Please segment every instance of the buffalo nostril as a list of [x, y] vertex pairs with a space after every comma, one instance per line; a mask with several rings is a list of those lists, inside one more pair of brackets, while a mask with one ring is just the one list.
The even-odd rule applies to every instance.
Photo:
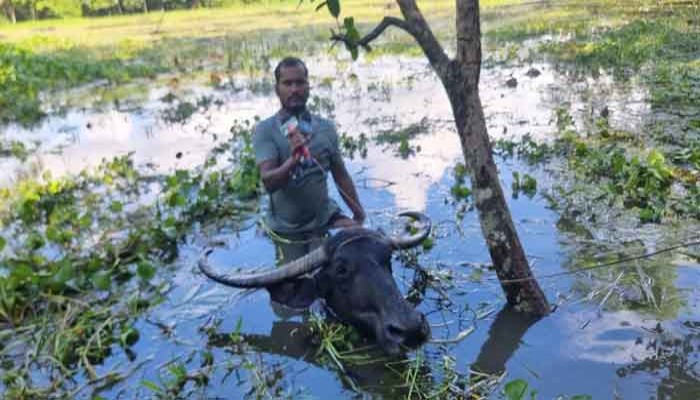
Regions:
[[395, 338], [403, 338], [404, 334], [405, 334], [405, 330], [398, 326], [393, 324], [389, 324], [387, 328], [387, 331], [390, 337]]

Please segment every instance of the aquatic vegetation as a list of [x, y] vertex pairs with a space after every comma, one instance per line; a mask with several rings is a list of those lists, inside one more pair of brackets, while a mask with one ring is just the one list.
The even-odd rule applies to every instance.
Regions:
[[162, 101], [173, 104], [173, 106], [165, 109], [162, 114], [163, 120], [170, 123], [178, 123], [183, 124], [189, 120], [195, 113], [205, 111], [213, 105], [220, 106], [223, 102], [210, 96], [202, 96], [195, 101], [194, 103], [186, 100], [179, 99], [170, 92]]
[[525, 173], [521, 176], [518, 171], [513, 171], [512, 175], [513, 179], [512, 184], [512, 196], [517, 199], [519, 194], [522, 193], [531, 198], [536, 194], [537, 190], [537, 180], [529, 174]]
[[21, 44], [0, 43], [0, 123], [19, 122], [26, 124], [33, 123], [43, 116], [40, 97], [40, 92], [75, 86], [103, 78], [110, 82], [123, 82], [140, 77], [149, 77], [162, 70], [157, 66], [150, 66], [128, 63], [121, 59], [96, 59], [80, 48], [62, 44], [60, 49], [45, 52], [40, 48], [44, 46], [43, 41], [34, 47], [35, 41]]
[[[3, 382], [7, 390], [20, 396], [62, 392], [68, 395], [76, 389], [69, 378], [85, 372], [91, 380], [99, 379], [94, 366], [110, 355], [116, 344], [125, 350], [139, 339], [138, 330], [132, 325], [135, 318], [160, 301], [168, 285], [160, 276], [178, 255], [178, 244], [194, 225], [212, 222], [235, 224], [256, 208], [259, 179], [252, 152], [249, 123], [233, 126], [231, 139], [215, 148], [205, 164], [196, 171], [178, 170], [174, 174], [157, 179], [162, 185], [155, 204], [140, 205], [140, 196], [148, 192], [152, 180], [134, 167], [130, 155], [103, 162], [95, 171], [85, 171], [73, 177], [53, 178], [48, 173], [38, 179], [23, 180], [15, 187], [2, 189], [0, 244], [0, 342], [4, 350], [0, 354], [3, 364], [12, 363], [18, 369]], [[37, 379], [31, 369], [33, 362], [55, 371], [48, 381]], [[236, 167], [220, 169], [218, 155], [225, 153]], [[20, 350], [26, 345], [37, 348], [26, 360]]]
[[0, 157], [14, 157], [20, 160], [25, 161], [31, 150], [27, 149], [27, 146], [22, 142], [15, 140], [5, 141], [7, 142], [0, 141]]
[[692, 30], [679, 29], [674, 23], [667, 20], [636, 20], [615, 29], [609, 30], [593, 35], [588, 35], [561, 42], [553, 42], [543, 45], [542, 49], [551, 53], [564, 60], [571, 60], [577, 63], [603, 67], [617, 70], [636, 69], [648, 62], [656, 60], [673, 60], [694, 59], [693, 55], [700, 49], [700, 33]]
[[[506, 383], [503, 388], [503, 394], [506, 400], [534, 400], [538, 399], [537, 389], [530, 389], [530, 385], [525, 379], [516, 379]], [[561, 395], [556, 398], [562, 400], [592, 400], [592, 397], [588, 395], [575, 395], [571, 396]]]
[[[321, 21], [311, 12], [298, 12], [299, 1], [289, 1], [270, 3], [266, 2], [236, 3], [227, 8], [144, 14], [139, 16], [90, 19], [53, 20], [36, 22], [31, 29], [20, 24], [2, 31], [3, 43], [0, 47], [0, 123], [15, 122], [30, 124], [40, 120], [44, 115], [40, 98], [41, 93], [72, 87], [99, 80], [118, 83], [166, 72], [188, 74], [204, 68], [220, 72], [239, 73], [257, 77], [270, 71], [270, 60], [291, 54], [307, 56], [328, 48], [328, 21]], [[353, 11], [358, 18], [380, 15], [385, 11], [379, 4], [371, 4], [361, 1], [346, 1], [344, 6]], [[436, 1], [425, 7], [427, 12], [441, 15], [448, 11], [452, 5], [449, 1]], [[272, 88], [268, 81], [253, 81], [256, 85], [249, 88], [255, 92], [269, 93]], [[262, 26], [276, 26], [274, 31], [257, 31]], [[36, 29], [50, 31], [50, 36], [36, 34]], [[276, 13], [270, 13], [270, 7], [275, 7]]]
[[[653, 82], [651, 86], [651, 104], [656, 108], [667, 110], [675, 114], [680, 113], [683, 108], [692, 109], [700, 104], [700, 61], [696, 61], [668, 63], [670, 62], [660, 62], [655, 70], [652, 78]], [[696, 133], [700, 132], [700, 120], [696, 119], [690, 119], [687, 123], [687, 131], [693, 131]], [[698, 40], [700, 40], [700, 35], [698, 35]]]
[[429, 132], [431, 125], [428, 119], [425, 116], [420, 122], [411, 124], [401, 129], [396, 129], [381, 130], [374, 138], [374, 142], [379, 145], [384, 145], [388, 147], [393, 148], [396, 154], [405, 159], [421, 151], [420, 146], [412, 146], [409, 141], [419, 136]]
[[[609, 199], [611, 206], [617, 202], [624, 208], [638, 210], [640, 222], [658, 222], [667, 217], [687, 215], [697, 217], [699, 210], [688, 204], [698, 204], [696, 196], [700, 171], [696, 163], [696, 145], [676, 150], [640, 142], [628, 133], [614, 130], [604, 121], [596, 124], [596, 132], [580, 133], [574, 129], [573, 120], [566, 110], [561, 108], [555, 111], [559, 134], [553, 143], [537, 143], [527, 136], [518, 141], [501, 140], [496, 143], [496, 150], [503, 156], [518, 156], [532, 164], [545, 160], [564, 159], [574, 175], [572, 179], [596, 185], [599, 190], [591, 191], [590, 195]], [[519, 187], [536, 187], [536, 181], [526, 179], [521, 181], [519, 174], [513, 183]], [[583, 185], [574, 192], [581, 195], [586, 192], [587, 185]]]
[[[293, 355], [260, 345], [258, 319], [247, 334], [238, 310], [221, 311], [234, 330], [221, 335], [216, 328], [184, 329], [193, 320], [147, 330], [142, 322], [164, 311], [174, 311], [168, 295], [183, 282], [173, 279], [173, 259], [192, 251], [193, 228], [217, 232], [214, 241], [235, 241], [241, 225], [251, 226], [250, 216], [258, 211], [259, 179], [249, 139], [250, 125], [235, 123], [231, 140], [216, 147], [201, 167], [154, 176], [135, 168], [132, 156], [106, 161], [105, 166], [68, 178], [39, 177], [11, 187], [0, 201], [8, 222], [0, 230], [0, 364], [4, 366], [0, 390], [7, 398], [120, 396], [113, 391], [156, 398], [220, 397], [223, 390], [253, 398], [303, 398], [309, 381], [332, 380], [319, 389], [350, 396], [359, 392], [405, 398], [538, 398], [534, 384], [517, 379], [520, 362], [510, 363], [507, 376], [482, 376], [468, 369], [472, 342], [456, 346], [431, 344], [401, 360], [378, 360], [347, 326], [323, 319], [293, 326], [285, 337], [296, 338], [312, 328], [311, 345], [300, 346], [304, 355]], [[554, 110], [557, 138], [545, 143], [529, 137], [498, 142], [498, 154], [525, 162], [506, 161], [518, 207], [551, 201], [545, 222], [562, 242], [535, 273], [546, 274], [549, 262], [568, 270], [619, 259], [621, 253], [644, 254], [650, 243], [625, 242], [614, 231], [609, 243], [601, 243], [600, 225], [629, 224], [641, 236], [700, 216], [700, 146], [697, 142], [697, 60], [675, 61], [677, 55], [643, 42], [687, 33], [684, 28], [635, 23], [629, 14], [610, 15], [599, 7], [597, 13], [611, 16], [608, 21], [587, 22], [588, 13], [549, 10], [541, 14], [555, 19], [530, 24], [522, 8], [495, 11], [484, 7], [487, 34], [514, 26], [512, 43], [500, 43], [495, 61], [501, 67], [520, 61], [527, 45], [514, 36], [552, 34], [543, 40], [609, 42], [574, 49], [590, 58], [577, 67], [590, 75], [617, 51], [629, 53], [628, 74], [649, 73], [651, 111], [663, 110], [683, 128], [674, 133], [660, 127], [628, 131], [616, 127], [613, 119], [593, 117], [578, 128], [567, 104]], [[105, 25], [80, 46], [83, 61], [95, 62], [111, 52], [124, 61], [176, 73], [178, 79], [197, 78], [216, 88], [216, 96], [244, 91], [271, 95], [270, 65], [287, 52], [314, 56], [327, 47], [325, 24], [296, 30], [300, 20], [273, 14], [245, 14], [251, 21], [280, 22], [276, 31], [221, 34], [224, 25], [235, 25], [231, 14], [219, 9], [228, 20], [209, 14], [165, 13], [160, 34], [156, 25], [144, 25], [152, 38], [121, 41]], [[487, 265], [469, 260], [481, 251], [470, 230], [478, 229], [469, 214], [472, 198], [465, 167], [457, 163], [430, 190], [426, 205], [443, 219], [420, 249], [397, 256], [410, 270], [394, 269], [403, 284], [415, 280], [407, 292], [412, 302], [442, 315], [445, 326], [462, 319], [462, 312], [483, 315], [499, 301], [488, 297], [493, 273]], [[679, 259], [662, 257], [575, 275], [565, 290], [608, 319], [609, 311], [629, 311], [653, 318], [675, 318], [686, 305], [686, 289], [676, 285], [685, 278], [672, 267]], [[418, 152], [415, 140], [431, 132], [431, 123], [377, 128], [368, 115], [366, 134], [339, 135], [344, 155], [366, 158], [369, 147], [377, 145], [404, 159]], [[321, 77], [319, 87], [341, 91], [349, 85], [377, 100], [391, 100], [391, 86], [360, 82], [357, 74]], [[212, 98], [183, 99], [164, 97], [165, 119], [179, 124], [217, 104]], [[408, 55], [419, 49], [396, 35], [362, 57], [361, 63], [386, 54]], [[686, 361], [660, 337], [658, 341], [662, 368], [691, 371]], [[33, 54], [69, 54], [77, 41], [38, 40], [30, 46]], [[139, 347], [147, 343], [159, 350], [171, 346], [180, 354], [171, 360], [150, 361]], [[344, 110], [325, 94], [310, 100], [313, 110], [329, 116]], [[651, 358], [618, 370], [619, 377], [659, 371]], [[34, 150], [15, 141], [1, 141], [0, 157], [19, 157]], [[380, 225], [386, 198], [399, 194], [380, 190], [369, 192], [368, 198], [383, 196], [379, 203], [370, 204]], [[377, 386], [363, 387], [356, 369], [376, 361], [379, 365], [367, 375], [377, 378]], [[347, 56], [330, 51], [338, 73], [351, 68]], [[552, 47], [543, 57], [557, 61], [569, 56]], [[104, 18], [104, 23], [124, 26], [132, 20]], [[532, 227], [529, 214], [520, 223], [526, 235]], [[147, 362], [143, 377], [126, 378]], [[442, 327], [433, 331], [452, 337], [457, 331]], [[183, 22], [192, 17], [207, 19], [207, 31], [199, 21]], [[422, 83], [423, 75], [416, 74], [406, 84]], [[644, 60], [644, 52], [665, 60]], [[372, 151], [368, 165], [382, 158]], [[438, 10], [437, 26], [448, 17]], [[149, 338], [156, 329], [162, 329], [163, 337]], [[634, 41], [640, 38], [629, 50], [621, 41]], [[267, 239], [257, 237], [249, 243], [258, 245]], [[431, 323], [440, 322], [439, 315], [431, 314]], [[66, 27], [58, 21], [57, 36]], [[242, 31], [260, 28], [243, 24]], [[451, 25], [439, 35], [450, 35]], [[419, 261], [436, 265], [422, 268]], [[278, 335], [265, 340], [278, 343]]]
[[366, 135], [362, 133], [356, 138], [350, 135], [345, 132], [341, 132], [339, 136], [340, 144], [341, 151], [343, 152], [343, 156], [354, 159], [356, 152], [360, 158], [366, 158], [368, 149], [368, 139]]

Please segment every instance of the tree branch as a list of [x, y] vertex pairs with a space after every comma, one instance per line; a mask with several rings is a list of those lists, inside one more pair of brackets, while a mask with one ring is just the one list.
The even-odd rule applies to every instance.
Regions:
[[409, 33], [413, 36], [420, 46], [434, 69], [443, 82], [447, 78], [450, 62], [449, 58], [431, 30], [427, 22], [418, 8], [415, 0], [396, 0], [404, 17], [405, 21], [410, 28]]
[[385, 16], [379, 24], [369, 33], [356, 42], [354, 42], [344, 34], [337, 33], [333, 33], [331, 37], [331, 41], [341, 42], [351, 46], [362, 46], [366, 51], [371, 51], [369, 44], [383, 33], [388, 27], [393, 26], [397, 27], [411, 34], [410, 27], [404, 20], [395, 17]]
[[355, 41], [350, 38], [347, 34], [332, 32], [331, 40], [337, 42], [342, 42], [350, 48], [355, 48], [361, 46], [368, 51], [372, 50], [369, 44], [383, 33], [388, 27], [393, 26], [400, 28], [411, 35], [419, 45], [428, 59], [431, 65], [437, 73], [440, 79], [444, 81], [447, 76], [450, 60], [440, 44], [437, 40], [416, 4], [414, 0], [396, 0], [405, 19], [387, 16], [369, 33], [360, 39]]

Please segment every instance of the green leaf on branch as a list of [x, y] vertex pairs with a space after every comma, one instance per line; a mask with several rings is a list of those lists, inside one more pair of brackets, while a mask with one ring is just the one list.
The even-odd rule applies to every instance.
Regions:
[[345, 17], [344, 20], [344, 26], [346, 30], [346, 35], [349, 40], [355, 45], [360, 40], [360, 36], [359, 32], [356, 28], [354, 22], [354, 17]]
[[322, 8], [328, 4], [326, 3], [328, 2], [324, 1], [322, 2], [316, 7], [315, 11], [319, 11]]
[[326, 3], [329, 11], [334, 18], [338, 18], [340, 14], [340, 1], [338, 0], [328, 0]]
[[359, 55], [358, 48], [355, 46], [348, 46], [348, 50], [350, 51], [352, 59], [356, 61]]

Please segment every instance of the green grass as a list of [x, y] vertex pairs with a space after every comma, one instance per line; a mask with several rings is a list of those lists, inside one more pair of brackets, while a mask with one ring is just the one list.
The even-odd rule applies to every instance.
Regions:
[[[21, 23], [14, 26], [1, 26], [0, 31], [3, 41], [15, 42], [27, 39], [38, 34], [67, 39], [85, 46], [98, 46], [118, 43], [125, 39], [143, 42], [152, 42], [167, 38], [199, 38], [251, 33], [263, 30], [275, 31], [304, 29], [315, 26], [327, 27], [335, 23], [325, 10], [314, 12], [316, 4], [305, 2], [300, 6], [298, 0], [282, 0], [238, 5], [227, 8], [205, 8], [194, 10], [171, 11], [166, 13], [156, 12], [145, 14], [96, 18], [79, 18]], [[347, 0], [342, 2], [341, 16], [354, 16], [357, 21], [370, 22], [377, 21], [386, 15], [399, 15], [398, 7], [387, 7], [387, 0]], [[450, 0], [419, 1], [420, 8], [429, 16], [438, 17], [453, 14], [454, 2]], [[506, 2], [503, 0], [484, 1], [486, 7]]]
[[660, 19], [684, 23], [691, 19], [697, 24], [699, 11], [697, 5], [693, 6], [691, 2], [676, 0], [636, 0], [595, 0], [586, 2], [569, 0], [537, 3], [526, 6], [513, 6], [505, 8], [496, 13], [486, 13], [483, 18], [488, 38], [500, 41], [521, 41], [547, 34], [573, 34], [577, 36], [586, 35], [617, 28], [635, 20]]
[[[113, 59], [101, 59], [82, 48], [69, 46], [64, 42], [55, 43], [35, 39], [18, 45], [0, 44], [0, 122], [19, 122], [27, 125], [43, 117], [39, 96], [40, 92], [75, 86], [99, 79], [105, 79], [111, 82], [125, 82], [137, 77], [153, 76], [158, 72], [165, 71], [164, 67], [156, 64], [146, 65], [125, 62], [133, 55], [127, 48], [115, 53]], [[58, 50], [47, 52], [38, 50], [47, 43], [60, 46]]]
[[610, 29], [601, 34], [587, 34], [563, 43], [552, 42], [544, 46], [545, 50], [561, 59], [613, 69], [637, 69], [648, 62], [656, 62], [660, 60], [672, 60], [683, 62], [695, 59], [700, 55], [700, 29], [689, 30], [678, 26], [674, 21], [664, 20], [645, 20], [641, 19], [630, 22], [617, 28]]
[[[0, 26], [0, 119], [0, 123], [17, 122], [28, 125], [41, 119], [43, 115], [39, 98], [40, 92], [72, 87], [100, 79], [113, 83], [122, 83], [168, 71], [176, 71], [182, 75], [199, 70], [238, 72], [254, 75], [270, 70], [270, 60], [290, 54], [306, 56], [329, 50], [329, 30], [337, 24], [325, 10], [315, 11], [316, 5], [306, 2], [300, 5], [297, 0], [269, 1], [250, 4], [238, 4], [228, 8], [204, 9], [97, 18], [74, 18], [31, 22]], [[364, 33], [386, 15], [400, 15], [398, 8], [382, 0], [348, 0], [342, 2], [341, 17], [353, 15]], [[391, 29], [375, 48], [375, 57], [385, 54], [420, 54], [420, 50], [406, 34]], [[450, 0], [419, 1], [421, 8], [429, 20], [435, 22], [441, 31], [453, 29], [450, 19], [454, 12], [454, 3]], [[483, 9], [491, 8], [514, 1], [491, 0], [482, 2]]]

